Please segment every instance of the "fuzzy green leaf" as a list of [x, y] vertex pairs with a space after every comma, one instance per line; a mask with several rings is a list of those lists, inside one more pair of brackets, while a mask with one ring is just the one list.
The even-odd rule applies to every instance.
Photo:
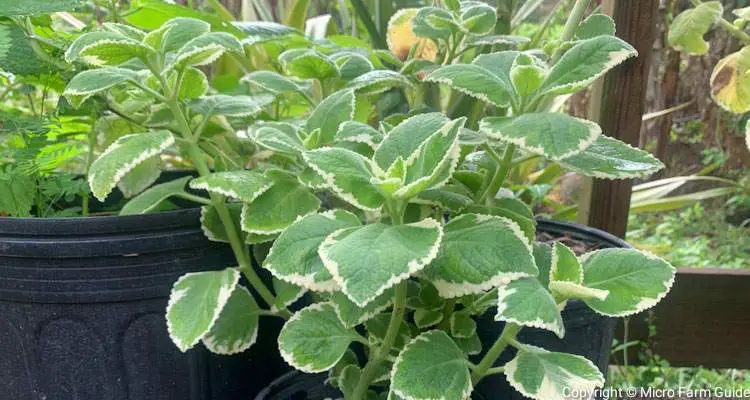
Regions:
[[238, 285], [229, 298], [209, 332], [201, 340], [208, 350], [217, 354], [227, 355], [236, 354], [244, 351], [254, 344], [257, 338], [260, 308], [247, 288]]
[[494, 319], [524, 326], [548, 330], [553, 332], [562, 339], [565, 330], [560, 311], [555, 300], [547, 289], [534, 277], [518, 279], [501, 286], [498, 291], [498, 310]]
[[531, 246], [528, 240], [517, 224], [508, 219], [500, 217], [474, 214], [465, 214], [451, 220], [445, 227], [445, 235], [440, 253], [424, 272], [425, 276], [436, 286], [442, 297], [452, 298], [475, 293], [481, 293], [520, 277], [535, 276], [538, 272], [533, 259]]
[[220, 271], [211, 271], [185, 274], [173, 285], [166, 313], [167, 324], [169, 335], [180, 350], [184, 352], [191, 348], [210, 331], [219, 317], [222, 310], [229, 300], [236, 287], [240, 274], [235, 268], [228, 268]]
[[630, 44], [614, 36], [598, 36], [594, 38], [578, 41], [574, 46], [567, 50], [557, 63], [553, 66], [540, 89], [540, 93], [559, 94], [574, 93], [582, 90], [589, 86], [592, 82], [612, 68], [618, 65], [628, 58], [636, 56], [637, 52]]
[[344, 325], [348, 328], [353, 328], [365, 322], [374, 317], [390, 306], [393, 298], [393, 289], [388, 289], [374, 300], [364, 307], [359, 307], [349, 299], [346, 295], [341, 292], [336, 292], [331, 295], [331, 301], [336, 310], [338, 316]]
[[144, 39], [144, 43], [161, 52], [166, 53], [176, 51], [192, 40], [210, 31], [211, 27], [209, 23], [194, 18], [178, 17], [170, 20], [165, 23], [158, 29], [151, 31]]
[[447, 399], [464, 400], [469, 399], [473, 388], [468, 367], [468, 363], [463, 352], [445, 332], [436, 330], [421, 334], [409, 343], [399, 355], [394, 365], [391, 386], [391, 391], [403, 398], [418, 400], [439, 399]]
[[215, 193], [247, 203], [252, 203], [255, 199], [266, 191], [273, 185], [273, 180], [266, 178], [262, 173], [244, 170], [211, 173], [207, 176], [196, 178], [190, 182], [191, 189], [200, 189]]
[[630, 249], [603, 249], [586, 254], [583, 260], [584, 276], [584, 285], [589, 288], [609, 291], [609, 296], [602, 300], [594, 298], [583, 300], [593, 309], [602, 315], [621, 317], [637, 313], [652, 307], [665, 297], [673, 285], [675, 274], [675, 268], [665, 261], [655, 256]]
[[272, 71], [261, 70], [255, 71], [242, 78], [242, 81], [261, 88], [268, 91], [276, 93], [294, 92], [301, 93], [305, 93], [308, 91], [309, 85], [305, 85], [303, 82], [294, 80]]
[[352, 121], [342, 122], [334, 138], [337, 142], [363, 143], [375, 151], [383, 139], [382, 133], [368, 125], [360, 122]]
[[322, 80], [339, 76], [339, 72], [335, 63], [325, 55], [315, 50], [309, 49], [292, 49], [286, 51], [279, 56], [279, 60], [288, 74], [305, 79], [315, 79]]
[[355, 96], [353, 91], [346, 89], [332, 94], [318, 104], [307, 120], [306, 126], [307, 132], [311, 133], [320, 128], [320, 145], [330, 144], [338, 131], [341, 124], [347, 121], [351, 121], [354, 117], [355, 105]]
[[450, 323], [451, 334], [457, 338], [469, 338], [473, 336], [476, 332], [477, 325], [473, 318], [467, 313], [463, 312], [455, 312], [451, 314]]
[[679, 51], [684, 51], [690, 54], [697, 55], [706, 54], [709, 48], [709, 43], [704, 40], [703, 37], [711, 27], [715, 23], [721, 18], [723, 11], [722, 3], [718, 1], [708, 1], [700, 4], [694, 8], [686, 10], [679, 14], [673, 21], [669, 28], [668, 39], [668, 43], [673, 47]]
[[307, 289], [303, 287], [278, 279], [274, 277], [272, 282], [275, 295], [275, 301], [271, 308], [274, 311], [283, 310], [294, 303], [307, 293]]
[[332, 234], [321, 245], [319, 253], [326, 267], [347, 296], [360, 307], [364, 307], [389, 288], [422, 270], [437, 254], [442, 238], [442, 227], [436, 220], [427, 219], [416, 223], [393, 226], [380, 223], [370, 224], [360, 228], [343, 229]]
[[307, 307], [294, 314], [285, 324], [278, 338], [279, 349], [284, 360], [295, 368], [304, 372], [313, 373], [325, 371], [332, 368], [345, 354], [351, 342], [358, 340], [357, 334], [343, 325], [336, 314], [333, 306], [329, 303], [319, 303]]
[[250, 128], [249, 135], [253, 141], [262, 147], [278, 153], [297, 156], [306, 150], [302, 142], [299, 138], [295, 127], [286, 123], [276, 122], [265, 122]]
[[601, 133], [601, 129], [596, 123], [586, 120], [569, 116], [561, 113], [531, 113], [513, 117], [487, 117], [480, 122], [480, 130], [490, 137], [495, 139], [514, 144], [527, 151], [544, 156], [553, 160], [559, 160], [582, 152], [596, 140]]
[[100, 68], [81, 72], [72, 78], [66, 87], [63, 94], [74, 107], [79, 107], [85, 100], [94, 95], [127, 81], [133, 81], [138, 79], [138, 74], [130, 70], [119, 68]]
[[180, 89], [179, 96], [179, 100], [186, 100], [195, 99], [205, 95], [209, 88], [208, 78], [206, 76], [203, 72], [196, 68], [191, 67], [186, 69], [184, 74], [182, 75], [182, 79], [179, 88]]
[[471, 64], [453, 64], [441, 67], [427, 75], [424, 80], [428, 82], [435, 82], [445, 84], [467, 95], [500, 107], [507, 107], [511, 102], [511, 97], [514, 96], [513, 87], [510, 76], [510, 72], [513, 62], [519, 53], [514, 50], [478, 56]]
[[208, 32], [194, 38], [181, 47], [176, 53], [174, 59], [165, 68], [165, 72], [175, 68], [177, 69], [188, 66], [198, 66], [210, 64], [215, 61], [226, 52], [231, 52], [243, 54], [244, 50], [239, 40], [231, 34], [224, 32]]
[[143, 162], [150, 158], [158, 155], [174, 143], [174, 138], [169, 131], [155, 131], [154, 132], [126, 135], [119, 138], [96, 160], [92, 163], [88, 178], [88, 182], [95, 197], [101, 201], [103, 201], [119, 181], [129, 172]]
[[497, 19], [497, 12], [494, 7], [482, 2], [476, 1], [474, 2], [464, 2], [468, 6], [462, 7], [460, 19], [461, 19], [461, 28], [475, 35], [485, 35], [494, 31]]
[[327, 236], [340, 229], [359, 226], [360, 222], [356, 216], [344, 210], [335, 210], [322, 213], [308, 215], [299, 219], [287, 228], [283, 232], [274, 243], [262, 266], [267, 269], [277, 278], [312, 290], [321, 291], [332, 291], [338, 288], [331, 275], [324, 265], [318, 254], [318, 248]]
[[403, 121], [387, 133], [374, 155], [373, 159], [381, 169], [388, 170], [395, 161], [399, 158], [406, 160], [419, 149], [426, 140], [434, 135], [450, 121], [440, 113], [429, 113], [427, 114], [418, 114]]
[[[229, 235], [227, 235], [224, 223], [215, 207], [212, 205], [206, 205], [201, 208], [201, 227], [208, 240], [220, 242], [230, 243]], [[240, 232], [240, 223], [242, 207], [242, 203], [227, 203], [225, 207], [229, 210], [230, 217], [234, 223], [236, 231]]]
[[129, 215], [144, 214], [154, 210], [165, 200], [170, 197], [184, 192], [185, 184], [193, 177], [188, 176], [164, 183], [156, 185], [146, 190], [126, 203], [122, 208], [119, 215]]
[[572, 156], [556, 161], [563, 167], [583, 175], [606, 179], [619, 179], [645, 177], [663, 168], [663, 164], [649, 153], [643, 150], [632, 147], [625, 143], [615, 139], [602, 135], [583, 151]]
[[592, 14], [583, 21], [576, 30], [575, 34], [578, 39], [587, 39], [603, 35], [614, 36], [616, 32], [616, 29], [614, 21], [610, 16], [603, 14]]
[[122, 177], [118, 183], [117, 186], [125, 198], [131, 198], [142, 192], [152, 185], [157, 180], [161, 174], [161, 160], [159, 155], [146, 159]]
[[220, 115], [236, 117], [248, 117], [253, 116], [261, 112], [265, 106], [269, 105], [275, 100], [274, 96], [265, 94], [251, 96], [233, 95], [220, 95], [207, 96], [194, 100], [190, 103], [190, 107], [196, 112], [208, 117], [216, 115]]
[[604, 378], [595, 365], [588, 360], [580, 356], [564, 353], [549, 352], [541, 348], [525, 345], [518, 352], [515, 358], [506, 364], [505, 373], [509, 383], [513, 387], [526, 397], [538, 400], [566, 400], [570, 398], [569, 393], [593, 393], [594, 389], [603, 386]]
[[364, 94], [376, 94], [381, 93], [394, 87], [411, 88], [412, 85], [408, 78], [398, 72], [387, 70], [374, 70], [359, 76], [347, 83], [346, 88], [354, 90]]
[[244, 205], [242, 213], [242, 229], [248, 233], [268, 235], [281, 232], [299, 218], [317, 211], [320, 206], [320, 201], [314, 194], [294, 180], [281, 180], [255, 199], [252, 203]]
[[84, 4], [82, 0], [24, 0], [20, 1], [3, 1], [0, 5], [0, 17], [25, 16], [47, 14], [63, 11], [70, 11]]
[[325, 187], [331, 190], [340, 198], [359, 208], [367, 210], [377, 210], [382, 206], [384, 198], [375, 185], [370, 182], [372, 178], [383, 173], [372, 161], [355, 152], [340, 148], [323, 148], [304, 153], [303, 156], [308, 165], [323, 178]]

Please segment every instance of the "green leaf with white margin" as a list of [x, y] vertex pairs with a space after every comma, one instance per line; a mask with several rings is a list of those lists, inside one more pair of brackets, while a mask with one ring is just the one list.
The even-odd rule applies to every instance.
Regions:
[[439, 39], [447, 40], [450, 36], [458, 31], [459, 27], [451, 14], [447, 11], [441, 8], [428, 6], [419, 8], [411, 23], [414, 33], [419, 37], [434, 39], [435, 43]]
[[200, 66], [209, 64], [215, 61], [227, 51], [239, 54], [244, 54], [243, 46], [237, 38], [231, 34], [224, 32], [209, 32], [194, 38], [181, 47], [177, 52], [174, 58], [165, 68], [164, 73], [173, 69], [188, 66]]
[[444, 315], [442, 310], [431, 310], [420, 308], [415, 310], [414, 315], [413, 314], [415, 325], [420, 329], [424, 329], [438, 324], [443, 321]]
[[256, 342], [261, 309], [256, 302], [248, 289], [238, 284], [236, 288], [232, 293], [209, 332], [201, 340], [208, 350], [216, 354], [228, 355], [240, 353], [246, 350]]
[[450, 185], [450, 184], [441, 188], [422, 191], [418, 196], [409, 201], [413, 203], [430, 205], [454, 211], [460, 211], [471, 204], [473, 204], [473, 200], [465, 193], [458, 189], [459, 185]]
[[149, 32], [143, 42], [156, 50], [163, 53], [169, 53], [178, 50], [192, 40], [210, 31], [211, 27], [209, 23], [198, 19], [192, 18], [177, 17], [165, 22], [159, 29]]
[[156, 185], [146, 190], [126, 203], [120, 211], [119, 215], [131, 215], [144, 214], [154, 210], [165, 200], [170, 197], [183, 193], [185, 185], [192, 177], [188, 176], [164, 183]]
[[436, 287], [442, 297], [453, 298], [475, 293], [481, 293], [522, 277], [535, 276], [538, 272], [532, 254], [532, 249], [528, 239], [516, 223], [506, 218], [494, 216], [471, 214], [465, 214], [451, 220], [444, 228], [445, 234], [442, 246], [437, 258], [424, 270], [424, 274]]
[[295, 368], [307, 373], [314, 373], [321, 372], [331, 369], [343, 357], [351, 343], [359, 340], [359, 336], [352, 330], [345, 327], [336, 314], [333, 306], [329, 303], [318, 303], [307, 307], [294, 314], [285, 324], [280, 333], [278, 340], [280, 352], [285, 361]]
[[[216, 209], [213, 205], [206, 205], [201, 207], [201, 227], [205, 235], [209, 240], [219, 242], [230, 243], [229, 235], [227, 235], [224, 223]], [[240, 232], [240, 223], [242, 207], [242, 203], [227, 203], [226, 207], [235, 226], [236, 231]]]
[[221, 115], [235, 117], [248, 117], [253, 116], [261, 112], [265, 106], [269, 105], [275, 100], [274, 96], [267, 94], [263, 94], [251, 96], [233, 95], [226, 95], [220, 94], [201, 97], [190, 102], [189, 106], [194, 111], [208, 117], [216, 115]]
[[455, 312], [451, 314], [450, 323], [450, 327], [451, 333], [454, 337], [459, 338], [469, 338], [473, 336], [476, 332], [477, 325], [473, 318], [468, 313], [464, 312]]
[[665, 297], [671, 288], [675, 278], [675, 268], [665, 261], [655, 256], [630, 249], [603, 249], [588, 253], [582, 258], [584, 273], [584, 285], [589, 288], [609, 291], [609, 295], [605, 300], [593, 299], [585, 299], [586, 304], [595, 311], [601, 314], [614, 317], [621, 317], [631, 315], [652, 307]]
[[179, 88], [179, 100], [186, 100], [198, 98], [205, 95], [209, 88], [208, 80], [205, 74], [197, 68], [189, 67], [184, 72]]
[[371, 61], [363, 55], [352, 52], [344, 51], [332, 54], [330, 57], [335, 63], [340, 72], [341, 78], [345, 80], [351, 80], [357, 77], [373, 70], [374, 67]]
[[272, 281], [275, 297], [275, 301], [271, 308], [272, 311], [278, 311], [286, 308], [294, 303], [307, 293], [307, 289], [303, 287], [278, 279], [274, 277]]
[[593, 299], [605, 300], [609, 293], [607, 290], [589, 288], [583, 285], [584, 272], [581, 264], [573, 251], [560, 242], [555, 242], [551, 254], [551, 265], [549, 281], [549, 287], [557, 301], [571, 299]]
[[332, 210], [327, 212], [308, 215], [299, 219], [285, 229], [272, 246], [263, 266], [277, 278], [315, 291], [333, 291], [338, 289], [338, 285], [334, 282], [330, 273], [325, 267], [318, 253], [319, 245], [331, 234], [340, 229], [360, 226], [361, 222], [355, 215], [343, 210]]
[[538, 400], [570, 400], [570, 393], [593, 393], [594, 389], [603, 386], [604, 378], [601, 373], [592, 362], [583, 357], [571, 354], [551, 352], [543, 349], [528, 345], [524, 345], [513, 359], [505, 365], [505, 375], [510, 385], [526, 397]]
[[100, 40], [90, 44], [80, 49], [77, 58], [91, 65], [98, 66], [116, 66], [121, 65], [133, 59], [145, 60], [153, 55], [154, 51], [138, 42], [129, 38], [117, 40]]
[[324, 179], [325, 187], [331, 190], [340, 198], [361, 209], [374, 211], [379, 209], [383, 204], [384, 198], [377, 187], [371, 181], [374, 177], [384, 174], [377, 165], [363, 156], [353, 151], [341, 148], [332, 148], [328, 147], [314, 150], [303, 153], [303, 157], [308, 165], [319, 175]]
[[510, 77], [510, 70], [516, 57], [520, 54], [514, 50], [478, 56], [471, 64], [453, 64], [441, 67], [432, 72], [423, 79], [427, 82], [433, 82], [445, 84], [464, 94], [495, 105], [499, 107], [506, 107], [511, 104], [514, 89]]
[[494, 31], [497, 20], [497, 12], [494, 7], [482, 2], [477, 1], [475, 2], [464, 2], [465, 6], [461, 9], [461, 28], [470, 33], [476, 35], [486, 35]]
[[278, 153], [296, 156], [307, 150], [297, 135], [297, 129], [293, 126], [289, 124], [280, 122], [266, 122], [254, 126], [249, 129], [249, 137], [260, 146]]
[[251, 73], [242, 78], [240, 82], [247, 82], [252, 85], [274, 93], [283, 93], [290, 92], [305, 93], [308, 91], [309, 85], [305, 85], [302, 83], [272, 71], [260, 70]]
[[499, 287], [498, 292], [498, 307], [495, 319], [524, 326], [548, 330], [553, 332], [560, 338], [564, 337], [565, 329], [558, 305], [548, 290], [536, 278], [528, 277], [512, 281]]
[[161, 174], [161, 157], [158, 155], [145, 160], [123, 176], [118, 183], [117, 186], [125, 198], [131, 198], [142, 192], [152, 185], [157, 180]]
[[145, 38], [146, 34], [145, 32], [137, 28], [125, 24], [109, 22], [104, 22], [102, 25], [103, 28], [108, 31], [120, 34], [127, 37], [140, 42]]
[[[381, 343], [386, 337], [392, 313], [390, 312], [383, 312], [367, 320], [364, 324], [365, 330], [368, 334], [368, 338], [371, 343]], [[398, 330], [396, 339], [393, 347], [396, 349], [402, 349], [412, 338], [410, 325], [406, 320], [402, 320]]]
[[561, 113], [529, 113], [514, 117], [487, 117], [480, 122], [480, 130], [492, 138], [508, 143], [512, 143], [529, 152], [541, 155], [553, 160], [558, 160], [581, 153], [595, 141], [601, 134], [601, 129], [596, 123], [586, 120], [569, 116]]
[[328, 236], [318, 249], [324, 264], [347, 296], [360, 307], [364, 307], [388, 289], [420, 271], [437, 256], [443, 234], [441, 224], [431, 218], [416, 223], [393, 226], [380, 223], [370, 224], [360, 228], [350, 228], [337, 231]]
[[184, 352], [193, 347], [213, 327], [221, 312], [235, 290], [240, 274], [235, 268], [228, 268], [220, 271], [210, 271], [184, 274], [173, 286], [166, 312], [166, 318], [169, 335], [180, 350]]
[[127, 81], [134, 81], [138, 79], [138, 74], [131, 70], [119, 68], [100, 68], [81, 72], [72, 78], [66, 87], [63, 94], [74, 108], [78, 108], [87, 99], [92, 96]]
[[578, 27], [575, 32], [575, 36], [580, 39], [587, 39], [603, 35], [614, 36], [616, 32], [616, 27], [614, 21], [610, 16], [603, 14], [592, 14], [583, 21]]
[[363, 94], [376, 94], [381, 93], [394, 87], [409, 88], [413, 86], [407, 77], [397, 72], [388, 70], [374, 70], [359, 76], [348, 83], [345, 88], [351, 89]]
[[628, 58], [636, 56], [637, 52], [630, 44], [614, 36], [598, 36], [593, 38], [579, 41], [565, 53], [551, 69], [539, 91], [543, 94], [554, 94], [558, 95], [578, 92], [588, 87], [592, 82], [612, 68], [618, 65]]
[[341, 123], [333, 140], [339, 142], [343, 142], [362, 143], [368, 145], [372, 150], [376, 150], [383, 138], [383, 134], [374, 128], [366, 124], [355, 121], [348, 121]]
[[538, 242], [534, 243], [533, 254], [535, 262], [539, 271], [537, 278], [543, 286], [548, 288], [552, 261], [552, 248], [549, 244]]
[[81, 0], [58, 0], [54, 1], [44, 0], [25, 0], [21, 1], [3, 1], [0, 5], [0, 17], [23, 16], [27, 16], [45, 14], [62, 11], [71, 11], [85, 3]]
[[418, 114], [403, 121], [389, 131], [374, 154], [373, 159], [383, 171], [387, 171], [398, 158], [405, 160], [418, 150], [427, 139], [434, 135], [444, 127], [450, 120], [441, 113], [429, 113], [425, 114]]
[[306, 188], [294, 180], [284, 180], [279, 181], [249, 204], [245, 204], [242, 211], [242, 228], [245, 232], [264, 235], [280, 233], [299, 218], [316, 212], [320, 207], [320, 200]]
[[95, 197], [101, 201], [103, 201], [119, 181], [129, 172], [143, 162], [154, 156], [158, 155], [174, 143], [174, 138], [169, 131], [154, 131], [145, 133], [126, 135], [119, 138], [102, 153], [99, 158], [92, 163], [88, 177], [89, 185]]
[[257, 172], [244, 170], [232, 171], [218, 172], [202, 177], [196, 178], [190, 182], [191, 189], [200, 189], [215, 193], [247, 203], [252, 203], [259, 196], [269, 189], [274, 183], [272, 180]]
[[331, 302], [334, 307], [339, 318], [347, 328], [353, 328], [363, 323], [379, 314], [391, 305], [393, 297], [393, 289], [388, 289], [374, 300], [364, 307], [359, 307], [349, 299], [346, 295], [341, 292], [336, 292], [331, 295]]
[[581, 153], [556, 161], [560, 166], [586, 176], [590, 176], [605, 179], [620, 179], [644, 177], [650, 175], [664, 167], [663, 163], [647, 152], [615, 139], [602, 135]]
[[337, 77], [339, 76], [339, 72], [335, 63], [323, 54], [315, 50], [309, 49], [292, 49], [286, 51], [279, 56], [279, 60], [288, 74], [305, 79], [316, 79], [320, 80]]
[[404, 160], [403, 185], [394, 193], [394, 197], [408, 199], [415, 196], [424, 190], [440, 188], [451, 178], [460, 158], [459, 132], [466, 120], [466, 116], [447, 122], [436, 132], [426, 140], [411, 154]]
[[668, 44], [680, 51], [686, 52], [692, 55], [699, 55], [706, 54], [709, 49], [709, 43], [702, 38], [707, 33], [711, 26], [719, 21], [723, 13], [723, 7], [721, 2], [717, 1], [709, 1], [702, 3], [691, 9], [685, 10], [677, 16], [669, 27], [668, 38]]
[[583, 282], [583, 269], [574, 252], [561, 242], [555, 242], [552, 249], [551, 259], [550, 282], [557, 281], [565, 281], [579, 284]]
[[399, 355], [395, 363], [391, 378], [391, 391], [402, 398], [413, 400], [465, 400], [469, 399], [473, 389], [467, 360], [463, 352], [449, 336], [443, 331], [435, 330], [419, 335], [410, 342]]
[[361, 370], [358, 366], [353, 364], [349, 364], [343, 368], [337, 379], [338, 387], [346, 398], [351, 398], [361, 377]]
[[320, 128], [320, 145], [326, 145], [332, 143], [340, 125], [345, 122], [353, 120], [355, 109], [355, 102], [356, 98], [353, 90], [343, 89], [332, 94], [319, 103], [307, 119], [306, 128], [307, 132], [311, 133]]
[[118, 32], [104, 31], [88, 32], [80, 36], [70, 44], [64, 55], [65, 62], [72, 63], [81, 60], [85, 60], [81, 53], [88, 48], [94, 48], [108, 44], [115, 45], [121, 44], [124, 46], [141, 46], [140, 42]]

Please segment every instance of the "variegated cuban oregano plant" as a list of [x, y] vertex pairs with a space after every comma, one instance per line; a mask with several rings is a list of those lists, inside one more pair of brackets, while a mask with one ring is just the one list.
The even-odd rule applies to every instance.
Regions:
[[[295, 368], [310, 373], [326, 371], [344, 399], [468, 399], [475, 384], [488, 375], [501, 374], [524, 396], [544, 400], [564, 399], [564, 389], [589, 390], [604, 384], [600, 371], [589, 361], [577, 355], [552, 352], [516, 340], [522, 327], [546, 329], [563, 338], [566, 330], [560, 313], [567, 301], [582, 301], [601, 315], [628, 316], [653, 306], [667, 294], [674, 280], [674, 268], [659, 258], [630, 249], [602, 249], [579, 256], [563, 244], [535, 243], [535, 220], [527, 205], [500, 190], [508, 173], [523, 157], [539, 156], [584, 175], [610, 179], [642, 177], [663, 167], [649, 154], [603, 134], [596, 123], [550, 111], [557, 97], [580, 91], [636, 51], [615, 36], [612, 20], [598, 14], [582, 20], [589, 1], [577, 0], [560, 42], [546, 47], [547, 53], [533, 49], [490, 51], [522, 40], [492, 34], [496, 21], [495, 10], [482, 2], [446, 0], [441, 7], [400, 10], [389, 26], [390, 55], [380, 50], [342, 46], [308, 40], [274, 27], [265, 26], [244, 38], [213, 31], [202, 21], [180, 18], [150, 33], [112, 23], [73, 42], [67, 59], [94, 67], [75, 76], [65, 93], [75, 106], [94, 95], [105, 97], [147, 130], [118, 138], [92, 165], [89, 179], [93, 193], [102, 200], [122, 180], [139, 181], [166, 150], [188, 158], [200, 175], [153, 186], [129, 201], [122, 214], [147, 213], [172, 196], [203, 203], [202, 223], [208, 239], [230, 243], [237, 259], [237, 267], [185, 275], [174, 285], [166, 315], [170, 337], [183, 352], [201, 342], [214, 353], [229, 354], [247, 350], [256, 340], [260, 315], [287, 319], [278, 341], [282, 357]], [[260, 54], [270, 54], [266, 70], [247, 71], [241, 93], [210, 94], [205, 74], [197, 66], [208, 64], [226, 52], [252, 68]], [[424, 86], [436, 85], [474, 99], [481, 113], [452, 119], [425, 104]], [[468, 358], [483, 351], [474, 319], [490, 310], [506, 327], [477, 364]], [[273, 288], [266, 287], [252, 267], [249, 244], [271, 246], [261, 265], [274, 276]], [[309, 290], [317, 301], [292, 314], [286, 308]], [[501, 367], [494, 364], [508, 345], [517, 350], [515, 358]], [[231, 132], [235, 145], [216, 140], [217, 132]], [[384, 112], [394, 100], [402, 103], [401, 112]], [[365, 360], [350, 348], [356, 342], [365, 348]], [[208, 193], [208, 198], [185, 192], [185, 186]], [[237, 283], [243, 273], [251, 287]], [[247, 156], [242, 146], [254, 147]]]

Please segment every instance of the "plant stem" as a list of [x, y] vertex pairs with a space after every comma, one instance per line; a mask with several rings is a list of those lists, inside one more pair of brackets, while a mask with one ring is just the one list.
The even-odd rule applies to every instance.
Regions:
[[[721, 16], [718, 21], [719, 25], [725, 30], [745, 45], [750, 45], [750, 35], [735, 26], [730, 22]], [[691, 0], [691, 3], [696, 7], [702, 4], [702, 0]]]
[[[493, 199], [502, 186], [510, 170], [512, 164], [513, 156], [516, 146], [513, 144], [508, 144], [506, 148], [501, 162], [492, 179], [487, 187], [478, 200], [480, 204], [487, 202], [491, 198]], [[494, 150], [490, 149], [493, 153]], [[485, 147], [489, 149], [489, 146]]]
[[380, 34], [375, 24], [369, 15], [371, 15], [366, 6], [362, 0], [351, 0], [352, 5], [356, 13], [365, 26], [372, 41], [375, 47], [381, 49], [385, 49], [388, 47], [386, 41]]
[[194, 195], [189, 193], [183, 192], [184, 193], [179, 193], [175, 195], [175, 196], [188, 200], [201, 204], [206, 205], [211, 205], [213, 204], [210, 200], [203, 197]]
[[[221, 220], [230, 242], [231, 247], [237, 261], [240, 270], [269, 307], [275, 303], [275, 297], [254, 270], [245, 250], [246, 245], [240, 235], [222, 197], [215, 193], [209, 192], [212, 204], [215, 208]], [[209, 176], [211, 172], [202, 152], [197, 143], [198, 137], [194, 135], [183, 111], [180, 106], [176, 93], [172, 91], [165, 78], [160, 75], [155, 69], [154, 73], [160, 81], [164, 92], [166, 102], [177, 122], [182, 135], [186, 140], [181, 144], [188, 153], [196, 169], [201, 176]], [[286, 310], [282, 310], [278, 314], [284, 318], [288, 318], [292, 315]]]
[[[586, 10], [589, 4], [590, 0], [576, 0], [569, 17], [565, 24], [563, 32], [560, 39], [563, 43], [570, 40], [583, 19]], [[562, 46], [555, 51], [550, 64], [552, 65], [563, 55]]]
[[388, 359], [390, 351], [394, 344], [403, 321], [407, 292], [407, 281], [402, 281], [395, 287], [395, 296], [393, 308], [391, 316], [385, 337], [380, 347], [375, 350], [373, 355], [363, 370], [352, 397], [353, 400], [364, 400], [368, 389], [378, 370], [380, 363]]
[[450, 320], [453, 313], [455, 309], [455, 305], [457, 300], [455, 297], [450, 299], [446, 300], [445, 305], [443, 309], [443, 319], [439, 325], [439, 328], [444, 331], [449, 332], [451, 328], [450, 327]]
[[472, 382], [475, 385], [485, 376], [496, 361], [506, 348], [511, 341], [514, 341], [516, 336], [522, 327], [516, 324], [510, 323], [506, 323], [505, 327], [501, 336], [496, 341], [471, 374]]

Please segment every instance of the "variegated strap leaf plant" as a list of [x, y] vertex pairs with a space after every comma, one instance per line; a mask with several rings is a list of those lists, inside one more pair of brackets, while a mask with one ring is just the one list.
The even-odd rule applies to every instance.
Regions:
[[[186, 275], [175, 284], [166, 314], [171, 337], [183, 352], [200, 342], [221, 355], [243, 351], [255, 341], [261, 315], [287, 319], [278, 339], [280, 353], [289, 364], [306, 373], [329, 371], [329, 383], [337, 387], [345, 399], [468, 399], [481, 378], [501, 372], [522, 395], [539, 400], [564, 400], [563, 388], [590, 389], [603, 385], [603, 376], [591, 362], [579, 356], [548, 351], [519, 342], [516, 334], [526, 326], [548, 330], [561, 337], [566, 333], [560, 311], [568, 301], [582, 301], [604, 316], [626, 316], [651, 308], [668, 293], [674, 279], [675, 269], [662, 259], [630, 249], [602, 250], [579, 256], [563, 245], [536, 244], [534, 216], [528, 206], [515, 198], [501, 196], [503, 184], [518, 158], [533, 154], [585, 175], [611, 179], [643, 177], [663, 167], [647, 153], [607, 136], [597, 124], [553, 111], [555, 97], [580, 91], [636, 52], [630, 45], [614, 36], [609, 18], [595, 15], [581, 24], [588, 0], [577, 0], [561, 41], [547, 54], [534, 49], [506, 49], [525, 40], [494, 36], [496, 10], [481, 1], [448, 1], [439, 6], [402, 10], [391, 19], [388, 38], [392, 56], [367, 49], [343, 49], [330, 42], [310, 42], [293, 32], [261, 38], [258, 30], [244, 38], [210, 30], [207, 24], [181, 17], [152, 32], [108, 28], [79, 37], [68, 52], [68, 58], [93, 67], [72, 80], [66, 94], [74, 105], [96, 95], [118, 104], [126, 98], [144, 99], [130, 118], [145, 128], [144, 133], [118, 138], [93, 165], [89, 180], [96, 196], [102, 198], [141, 164], [166, 152], [190, 161], [201, 176], [157, 185], [135, 196], [122, 211], [128, 215], [156, 210], [167, 198], [183, 197], [203, 205], [202, 224], [208, 239], [230, 243], [238, 262], [227, 269]], [[213, 94], [200, 67], [224, 55], [232, 55], [247, 65], [268, 67], [247, 72], [240, 94]], [[425, 85], [475, 98], [477, 113], [449, 118], [441, 108], [426, 105]], [[506, 327], [477, 365], [467, 358], [482, 351], [475, 319], [490, 310]], [[266, 287], [251, 266], [248, 244], [270, 248], [261, 265], [274, 276], [273, 288]], [[308, 290], [317, 301], [292, 314], [286, 308]], [[508, 345], [518, 352], [504, 367], [494, 364]], [[361, 361], [350, 345], [363, 345], [367, 358]], [[259, 63], [259, 46], [263, 51], [273, 56]], [[237, 283], [243, 273], [253, 291]], [[186, 186], [208, 197], [186, 192]], [[383, 106], [396, 100], [399, 107]]]

